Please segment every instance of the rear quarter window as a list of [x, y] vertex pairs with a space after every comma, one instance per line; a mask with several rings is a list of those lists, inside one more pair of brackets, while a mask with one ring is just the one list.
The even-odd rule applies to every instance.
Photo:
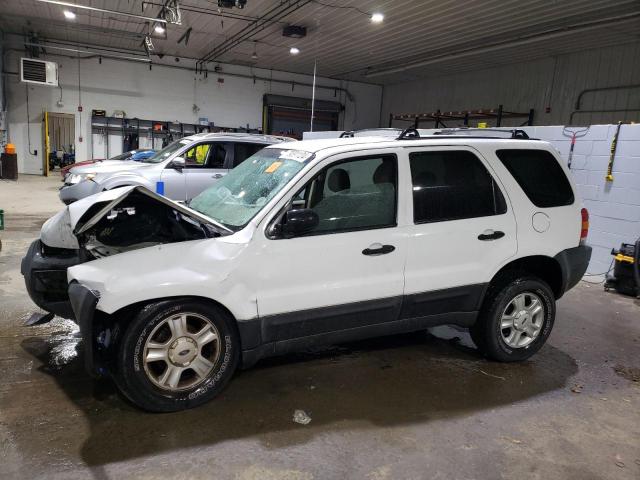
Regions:
[[532, 203], [539, 208], [546, 208], [570, 205], [574, 203], [575, 198], [569, 181], [554, 155], [545, 150], [527, 149], [505, 149], [496, 151], [497, 156], [517, 182]]

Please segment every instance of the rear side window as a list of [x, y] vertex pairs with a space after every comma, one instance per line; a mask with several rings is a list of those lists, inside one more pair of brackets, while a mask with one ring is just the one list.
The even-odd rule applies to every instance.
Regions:
[[234, 146], [235, 150], [234, 155], [234, 168], [240, 164], [249, 157], [251, 156], [265, 147], [265, 145], [263, 144], [239, 143], [235, 143]]
[[566, 175], [554, 156], [549, 152], [544, 150], [520, 149], [506, 149], [496, 151], [498, 157], [520, 186], [532, 203], [539, 208], [545, 208], [569, 205], [574, 204], [574, 195]]
[[409, 154], [413, 188], [414, 223], [426, 223], [498, 215], [506, 212], [506, 202], [497, 184], [477, 156], [468, 151], [428, 151]]

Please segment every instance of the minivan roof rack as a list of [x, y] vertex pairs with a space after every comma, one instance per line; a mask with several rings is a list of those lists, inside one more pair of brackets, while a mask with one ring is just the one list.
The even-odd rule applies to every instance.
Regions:
[[[508, 133], [509, 137], [500, 136], [474, 135], [474, 138], [500, 138], [523, 139], [530, 139], [526, 131], [519, 129], [476, 128], [460, 127], [462, 128], [449, 128], [434, 132], [432, 136], [454, 136], [467, 133], [468, 132], [478, 133], [493, 132], [505, 134]], [[411, 127], [402, 131], [402, 132], [397, 138], [398, 140], [413, 139], [422, 139], [429, 138], [429, 136], [423, 137], [416, 128]]]

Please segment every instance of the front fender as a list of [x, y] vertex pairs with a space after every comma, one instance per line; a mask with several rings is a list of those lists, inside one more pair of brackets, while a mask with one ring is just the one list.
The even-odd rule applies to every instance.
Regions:
[[231, 243], [216, 238], [159, 245], [123, 253], [78, 265], [68, 269], [68, 282], [75, 281], [100, 294], [97, 309], [109, 314], [133, 304], [156, 299], [183, 296], [198, 296], [211, 299], [223, 305], [239, 320], [255, 318], [257, 314], [257, 301], [255, 288], [240, 277], [234, 276], [233, 265], [238, 264], [235, 260], [246, 248], [246, 243]]
[[155, 182], [147, 178], [134, 173], [122, 172], [100, 181], [99, 184], [103, 190], [112, 190], [110, 189], [126, 186], [142, 186], [152, 191], [156, 192], [156, 187]]

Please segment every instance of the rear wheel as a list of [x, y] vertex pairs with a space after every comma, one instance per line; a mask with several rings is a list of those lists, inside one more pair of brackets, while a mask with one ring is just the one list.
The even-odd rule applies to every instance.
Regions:
[[476, 324], [471, 329], [471, 336], [481, 352], [486, 356], [495, 360], [507, 362], [526, 360], [543, 346], [552, 330], [555, 317], [555, 299], [549, 285], [539, 278], [522, 273], [513, 272], [498, 279], [490, 286]]
[[145, 410], [162, 412], [175, 411], [195, 407], [215, 397], [225, 386], [230, 379], [238, 363], [239, 353], [239, 340], [230, 315], [222, 309], [200, 301], [186, 300], [182, 301], [163, 301], [145, 307], [129, 324], [119, 347], [116, 381], [122, 393], [134, 403]]

